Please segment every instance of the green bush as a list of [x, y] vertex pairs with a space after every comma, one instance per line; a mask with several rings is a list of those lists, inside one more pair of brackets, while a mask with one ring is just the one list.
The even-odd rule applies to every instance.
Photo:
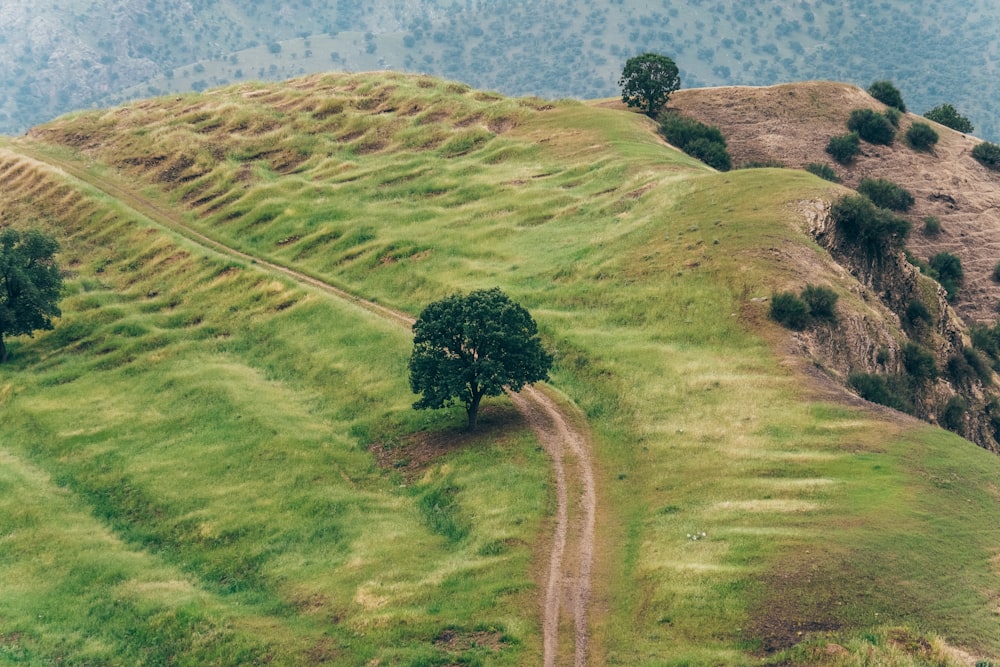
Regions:
[[910, 224], [907, 220], [885, 209], [879, 208], [867, 197], [860, 195], [850, 195], [843, 197], [834, 203], [831, 209], [831, 215], [838, 228], [848, 240], [858, 243], [869, 252], [874, 253], [901, 246], [909, 232]]
[[906, 112], [906, 107], [900, 92], [891, 81], [885, 80], [880, 80], [872, 83], [867, 92], [876, 99], [889, 107], [897, 109], [900, 112]]
[[889, 376], [859, 372], [852, 372], [848, 378], [848, 386], [852, 388], [864, 399], [878, 404], [883, 405], [905, 412], [912, 412], [912, 406], [905, 380], [897, 376]]
[[839, 296], [831, 289], [826, 287], [807, 285], [803, 290], [801, 294], [802, 300], [808, 305], [810, 318], [832, 321], [836, 320], [835, 306]]
[[831, 137], [825, 151], [839, 163], [845, 165], [849, 164], [860, 151], [860, 139], [857, 132], [851, 132], [847, 134]]
[[941, 223], [939, 218], [935, 216], [929, 216], [924, 219], [924, 231], [927, 236], [935, 237], [939, 235], [941, 231]]
[[889, 107], [882, 113], [889, 121], [892, 124], [893, 128], [898, 129], [902, 115], [902, 113], [897, 109], [893, 107]]
[[914, 299], [909, 302], [905, 311], [905, 317], [907, 322], [913, 327], [918, 327], [922, 323], [928, 325], [932, 323], [932, 316], [924, 303], [917, 299]]
[[934, 357], [930, 352], [918, 344], [909, 342], [904, 345], [902, 352], [904, 367], [911, 378], [917, 381], [924, 381], [936, 379], [938, 375], [938, 371]]
[[947, 375], [954, 383], [960, 385], [969, 383], [978, 377], [976, 372], [963, 353], [959, 352], [952, 355], [948, 360], [946, 366]]
[[892, 145], [895, 135], [895, 129], [889, 118], [884, 115], [869, 109], [856, 109], [851, 112], [847, 125], [849, 130], [857, 132], [861, 139], [875, 144]]
[[992, 369], [988, 363], [979, 352], [972, 348], [966, 347], [961, 351], [968, 365], [972, 368], [981, 382], [987, 386], [992, 384]]
[[810, 163], [804, 166], [805, 170], [821, 178], [835, 183], [839, 183], [841, 179], [838, 176], [835, 171], [830, 165], [823, 163]]
[[683, 149], [685, 153], [720, 171], [729, 171], [732, 166], [730, 157], [724, 143], [713, 141], [706, 138], [698, 138], [685, 145]]
[[906, 132], [906, 139], [910, 146], [916, 150], [923, 151], [929, 150], [939, 141], [939, 135], [929, 124], [921, 122], [914, 122]]
[[786, 327], [795, 330], [802, 330], [810, 323], [809, 308], [806, 302], [791, 292], [783, 292], [772, 295], [770, 304], [769, 317]]
[[974, 126], [967, 118], [958, 113], [954, 106], [946, 103], [938, 106], [925, 113], [924, 117], [928, 119], [960, 132], [968, 134], [974, 132]]
[[993, 170], [1000, 170], [1000, 145], [989, 142], [982, 142], [973, 148], [972, 155], [975, 159], [985, 166]]
[[703, 161], [721, 171], [728, 171], [731, 167], [731, 159], [726, 148], [725, 138], [719, 128], [705, 124], [695, 119], [684, 116], [672, 111], [659, 115], [660, 132], [668, 142], [686, 153]]
[[908, 190], [886, 179], [874, 178], [862, 178], [856, 191], [869, 198], [877, 206], [895, 211], [906, 212], [914, 203], [914, 198]]
[[929, 264], [937, 274], [937, 280], [947, 292], [949, 300], [953, 300], [956, 296], [963, 280], [964, 275], [960, 259], [956, 256], [946, 252], [939, 252], [929, 259]]
[[949, 398], [942, 411], [941, 416], [941, 425], [945, 428], [951, 431], [957, 431], [961, 428], [963, 420], [968, 408], [968, 402], [961, 396], [956, 395]]

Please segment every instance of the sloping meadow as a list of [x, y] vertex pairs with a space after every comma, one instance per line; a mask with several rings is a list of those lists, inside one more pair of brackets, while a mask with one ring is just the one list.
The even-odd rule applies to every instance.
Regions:
[[[253, 256], [284, 264], [415, 315], [430, 301], [458, 290], [498, 285], [531, 310], [557, 360], [551, 383], [587, 415], [600, 467], [598, 540], [591, 644], [594, 664], [751, 664], [763, 661], [831, 662], [828, 644], [913, 665], [945, 655], [941, 638], [980, 656], [999, 657], [996, 458], [966, 441], [887, 411], [874, 411], [783, 354], [786, 333], [768, 321], [761, 297], [808, 282], [833, 286], [844, 308], [865, 308], [850, 281], [806, 235], [798, 202], [838, 196], [836, 188], [801, 171], [758, 169], [718, 174], [663, 145], [645, 117], [576, 102], [510, 99], [423, 77], [378, 73], [313, 77], [282, 84], [247, 85], [71, 116], [34, 130], [23, 146], [81, 163], [183, 213], [193, 229]], [[492, 404], [494, 428], [416, 469], [406, 453], [458, 424], [462, 416], [414, 414], [406, 384], [407, 332], [245, 264], [220, 257], [129, 215], [101, 194], [75, 189], [15, 151], [4, 157], [5, 219], [42, 224], [61, 236], [71, 289], [55, 331], [17, 342], [1, 387], [10, 484], [71, 508], [126, 561], [87, 605], [108, 605], [122, 590], [141, 591], [150, 614], [208, 624], [179, 648], [190, 660], [232, 644], [258, 658], [356, 664], [537, 664], [540, 607], [534, 587], [551, 499], [544, 456], [502, 399]], [[132, 655], [99, 633], [99, 620], [38, 620], [83, 596], [57, 585], [78, 575], [22, 577], [24, 595], [0, 601], [5, 641], [42, 656]], [[41, 506], [28, 526], [6, 529], [11, 541], [57, 530], [54, 553], [87, 554], [91, 548]], [[135, 615], [135, 627], [169, 627]], [[112, 608], [82, 618], [118, 617]], [[26, 569], [22, 556], [2, 566]], [[79, 641], [59, 644], [69, 628]]]

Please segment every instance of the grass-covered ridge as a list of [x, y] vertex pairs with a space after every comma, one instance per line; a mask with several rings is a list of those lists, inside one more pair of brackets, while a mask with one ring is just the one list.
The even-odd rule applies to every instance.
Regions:
[[[104, 617], [178, 636], [178, 653], [191, 663], [240, 651], [250, 659], [341, 664], [538, 664], [538, 608], [530, 567], [550, 508], [544, 458], [525, 429], [512, 428], [504, 400], [494, 403], [494, 430], [414, 472], [402, 458], [396, 474], [379, 471], [368, 444], [419, 443], [442, 429], [442, 418], [411, 412], [405, 376], [407, 333], [245, 264], [221, 258], [126, 213], [106, 197], [74, 186], [16, 153], [20, 150], [91, 162], [94, 176], [118, 180], [184, 212], [197, 230], [249, 253], [289, 265], [414, 314], [428, 301], [458, 289], [499, 285], [531, 309], [557, 359], [552, 383], [583, 409], [594, 431], [600, 467], [597, 584], [592, 624], [592, 664], [751, 664], [788, 658], [809, 664], [837, 660], [827, 643], [913, 665], [932, 661], [938, 636], [981, 657], [999, 657], [996, 458], [955, 436], [848, 401], [783, 357], [784, 336], [753, 298], [811, 283], [833, 285], [846, 308], [865, 308], [848, 280], [804, 233], [798, 202], [834, 196], [835, 187], [804, 172], [764, 169], [717, 174], [664, 146], [644, 117], [578, 103], [511, 100], [434, 80], [381, 73], [239, 87], [76, 115], [39, 129], [1, 154], [5, 221], [41, 224], [60, 234], [72, 286], [56, 331], [14, 343], [0, 383], [9, 476], [1, 502], [16, 503], [18, 489], [35, 488], [40, 507], [1, 534], [25, 555], [45, 542], [55, 554], [93, 554], [92, 535], [108, 534], [103, 585], [81, 592], [84, 568], [17, 578], [20, 595], [0, 595], [0, 645], [38, 662], [60, 657], [134, 662], [141, 643], [100, 634]], [[55, 505], [93, 527], [88, 542], [55, 518]], [[114, 612], [120, 590], [141, 591], [134, 612]], [[12, 574], [28, 568], [22, 557], [0, 561]], [[441, 641], [452, 625], [466, 641]], [[58, 616], [68, 604], [88, 612]]]

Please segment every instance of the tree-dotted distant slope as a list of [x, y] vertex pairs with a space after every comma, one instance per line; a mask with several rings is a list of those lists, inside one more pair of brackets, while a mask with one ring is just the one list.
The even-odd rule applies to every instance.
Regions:
[[[593, 573], [589, 628], [561, 627], [559, 632], [591, 632], [582, 664], [834, 664], [845, 661], [960, 664], [956, 646], [971, 660], [1000, 660], [1000, 621], [993, 611], [1000, 584], [995, 562], [1000, 505], [994, 486], [1000, 458], [940, 429], [862, 401], [790, 351], [794, 337], [767, 317], [769, 294], [816, 285], [835, 291], [837, 322], [867, 329], [852, 342], [868, 346], [903, 340], [899, 322], [808, 234], [813, 216], [846, 190], [799, 170], [751, 169], [718, 173], [667, 146], [646, 117], [607, 106], [504, 97], [429, 78], [378, 72], [239, 86], [72, 115], [34, 130], [3, 153], [9, 210], [65, 231], [75, 294], [62, 308], [67, 326], [19, 344], [10, 389], [0, 388], [6, 420], [2, 448], [65, 481], [73, 502], [113, 531], [165, 557], [204, 590], [198, 618], [164, 611], [160, 625], [127, 620], [125, 626], [170, 630], [193, 663], [199, 638], [222, 652], [225, 637], [254, 657], [269, 649], [272, 662], [539, 665], [546, 547], [537, 541], [555, 494], [538, 443], [512, 427], [506, 399], [493, 404], [497, 439], [483, 444], [454, 437], [461, 413], [445, 424], [413, 411], [405, 382], [406, 336], [246, 267], [208, 261], [173, 236], [109, 213], [115, 198], [90, 192], [84, 208], [74, 186], [32, 167], [18, 151], [53, 156], [168, 207], [198, 233], [411, 314], [447, 293], [497, 285], [530, 310], [556, 360], [549, 376], [593, 428], [596, 551], [577, 571]], [[122, 592], [171, 603], [163, 569], [145, 579], [103, 576], [56, 592], [93, 613], [54, 617], [40, 613], [59, 607], [40, 576], [16, 579], [26, 595], [0, 597], [4, 620], [17, 611], [19, 640], [81, 662], [90, 644], [57, 642], [66, 629], [94, 627]], [[119, 632], [112, 647], [157, 644]], [[24, 555], [37, 531], [14, 533]], [[27, 568], [20, 557], [0, 567]]]
[[84, 3], [79, 0], [9, 0], [0, 16], [0, 132], [20, 133], [29, 126], [71, 109], [162, 93], [190, 91], [250, 79], [281, 79], [318, 71], [391, 69], [435, 74], [515, 95], [534, 94], [552, 97], [600, 98], [618, 94], [616, 82], [626, 59], [646, 50], [667, 54], [678, 63], [685, 87], [736, 84], [761, 85], [816, 78], [847, 81], [864, 86], [881, 79], [891, 79], [903, 92], [911, 111], [922, 112], [942, 103], [953, 103], [971, 118], [984, 137], [996, 139], [1000, 126], [988, 101], [997, 97], [996, 77], [989, 60], [1000, 10], [989, 0], [913, 4], [904, 0], [844, 4], [818, 0], [745, 6], [718, 1], [684, 0], [660, 7], [633, 0], [611, 3], [583, 0], [569, 8], [553, 0], [534, 2], [455, 3], [450, 0], [361, 4], [330, 0], [295, 3], [229, 1], [139, 5], [119, 0]]

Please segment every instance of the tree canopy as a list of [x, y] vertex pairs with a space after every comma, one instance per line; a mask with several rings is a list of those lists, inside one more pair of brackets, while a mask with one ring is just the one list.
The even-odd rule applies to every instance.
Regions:
[[480, 402], [483, 397], [499, 395], [506, 389], [516, 392], [534, 382], [547, 380], [552, 358], [544, 349], [537, 335], [537, 325], [527, 311], [497, 288], [473, 291], [465, 295], [457, 293], [428, 305], [414, 325], [414, 345], [409, 364], [411, 390], [423, 396], [413, 405], [418, 409], [434, 409], [449, 406], [457, 400], [465, 404], [469, 430], [475, 430]]
[[924, 114], [924, 117], [960, 132], [968, 134], [974, 132], [974, 127], [970, 120], [959, 113], [953, 105], [945, 103], [937, 106]]
[[670, 95], [680, 87], [679, 69], [673, 60], [663, 55], [649, 52], [628, 59], [618, 83], [622, 90], [622, 101], [631, 108], [637, 108], [653, 118], [666, 104]]
[[906, 112], [906, 106], [900, 92], [891, 81], [883, 80], [872, 82], [868, 90], [870, 95], [884, 104], [897, 109], [901, 112]]
[[53, 259], [58, 249], [58, 242], [38, 230], [30, 230], [23, 233], [9, 227], [0, 230], [0, 363], [5, 362], [8, 355], [3, 336], [32, 335], [35, 330], [52, 328], [51, 318], [61, 314], [57, 304], [62, 285], [61, 275]]

